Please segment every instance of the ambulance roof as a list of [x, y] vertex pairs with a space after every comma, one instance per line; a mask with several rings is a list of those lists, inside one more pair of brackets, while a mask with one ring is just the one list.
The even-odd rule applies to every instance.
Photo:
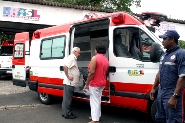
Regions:
[[[114, 24], [111, 20], [110, 22], [110, 26], [123, 25], [142, 25], [142, 22], [138, 20], [138, 19], [131, 15], [125, 12], [114, 12], [116, 13], [111, 13], [99, 16], [92, 17], [94, 18], [80, 20], [68, 23], [67, 23], [60, 25], [55, 26], [42, 29], [36, 30], [36, 31], [41, 33], [40, 36], [40, 37], [44, 37], [48, 36], [55, 35], [63, 33], [65, 33], [69, 32], [71, 26], [84, 23], [90, 22], [98, 20], [102, 20], [108, 18], [106, 19], [113, 17], [115, 15], [117, 15], [122, 14], [123, 16], [123, 23], [119, 24]], [[33, 38], [34, 40], [34, 37]]]

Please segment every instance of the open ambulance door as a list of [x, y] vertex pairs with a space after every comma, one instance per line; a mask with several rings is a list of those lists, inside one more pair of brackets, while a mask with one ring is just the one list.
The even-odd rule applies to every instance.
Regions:
[[[97, 43], [103, 43], [107, 45], [108, 47], [109, 41], [107, 40], [103, 40], [103, 41], [99, 39], [100, 40], [94, 39], [87, 40], [82, 38], [84, 38], [83, 36], [81, 37], [79, 36], [75, 37], [75, 32], [77, 32], [78, 34], [79, 28], [75, 28], [75, 26], [73, 27], [71, 27], [70, 35], [69, 50], [70, 48], [69, 53], [70, 53], [73, 47], [79, 47], [81, 52], [79, 58], [77, 60], [77, 64], [79, 68], [80, 73], [79, 84], [75, 89], [74, 92], [74, 97], [78, 99], [89, 100], [89, 93], [84, 93], [83, 89], [85, 85], [86, 79], [87, 81], [88, 71], [88, 67], [87, 69], [89, 62], [90, 64], [91, 57], [94, 55], [95, 47]], [[110, 84], [108, 76], [107, 78], [107, 82], [105, 87], [102, 93], [102, 96], [101, 101], [106, 103], [110, 103]], [[85, 55], [90, 55], [90, 58], [88, 59], [87, 59]], [[108, 52], [107, 50], [106, 56], [108, 59]], [[88, 48], [85, 48], [86, 47]]]
[[24, 32], [22, 33], [16, 33], [14, 41], [14, 47], [12, 63], [12, 68], [13, 80], [12, 78], [13, 82], [13, 85], [19, 86], [26, 87], [26, 69], [25, 60], [26, 62], [25, 57], [25, 53], [27, 53], [27, 51], [25, 51], [26, 43], [27, 41], [29, 45], [29, 34], [28, 32]]

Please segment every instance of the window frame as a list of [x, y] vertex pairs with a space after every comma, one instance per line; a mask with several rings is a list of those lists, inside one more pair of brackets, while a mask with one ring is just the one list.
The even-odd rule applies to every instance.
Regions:
[[[113, 53], [115, 57], [117, 57], [119, 56], [116, 56], [115, 52], [115, 48], [114, 47], [115, 43], [114, 39], [115, 33], [117, 29], [123, 29], [134, 28], [138, 29], [139, 36], [139, 40], [138, 44], [137, 44], [140, 51], [142, 55], [143, 58], [143, 54], [142, 45], [143, 44], [142, 41], [141, 32], [144, 32], [154, 43], [155, 41], [146, 31], [139, 27], [135, 27], [129, 26], [127, 27], [122, 27], [114, 28], [113, 33]], [[136, 60], [144, 62], [151, 62], [151, 60], [147, 60], [141, 59], [142, 60], [137, 59]], [[129, 58], [136, 59], [134, 57], [119, 57], [120, 58]], [[129, 42], [130, 44], [130, 41]], [[130, 49], [130, 46], [129, 47]]]
[[[44, 60], [57, 59], [62, 59], [66, 56], [65, 55], [66, 41], [66, 35], [59, 35], [61, 36], [56, 36], [42, 39], [41, 42], [40, 47], [40, 51], [39, 56], [40, 60]], [[52, 51], [53, 39], [60, 38], [61, 38], [64, 37], [65, 38], [64, 41], [64, 47], [63, 54], [65, 54], [61, 57], [52, 57]], [[42, 58], [41, 55], [42, 49], [42, 45], [44, 41], [48, 41], [46, 40], [52, 40], [51, 51], [51, 57]]]
[[[14, 45], [13, 54], [13, 58], [16, 59], [21, 59], [25, 57], [25, 44], [24, 43], [17, 43]], [[16, 52], [15, 47], [17, 44], [20, 44], [18, 45], [22, 44], [23, 46], [23, 56], [21, 57], [15, 57], [15, 50]]]

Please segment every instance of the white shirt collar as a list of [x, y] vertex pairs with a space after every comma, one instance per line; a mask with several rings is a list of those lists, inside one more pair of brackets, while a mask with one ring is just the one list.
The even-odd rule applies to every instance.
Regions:
[[72, 53], [71, 55], [77, 60], [76, 56]]

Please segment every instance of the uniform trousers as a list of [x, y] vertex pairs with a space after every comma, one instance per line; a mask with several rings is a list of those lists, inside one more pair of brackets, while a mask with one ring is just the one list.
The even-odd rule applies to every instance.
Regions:
[[158, 90], [157, 103], [157, 112], [155, 116], [155, 119], [157, 123], [182, 123], [182, 96], [179, 97], [177, 103], [176, 107], [175, 109], [168, 106], [168, 102], [170, 98], [173, 94], [174, 90], [170, 91], [172, 90], [167, 89], [163, 90], [164, 89], [160, 89]]

